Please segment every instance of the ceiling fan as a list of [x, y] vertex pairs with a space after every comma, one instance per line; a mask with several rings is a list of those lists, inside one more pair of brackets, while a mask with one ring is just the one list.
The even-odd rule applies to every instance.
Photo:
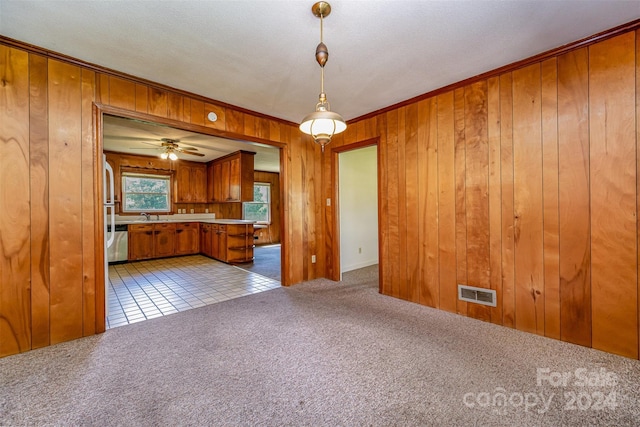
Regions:
[[153, 149], [162, 150], [160, 157], [163, 159], [177, 160], [178, 158], [176, 153], [180, 153], [202, 157], [206, 156], [204, 154], [197, 152], [199, 150], [197, 148], [189, 146], [179, 145], [180, 141], [175, 139], [163, 138], [159, 141], [161, 142], [160, 146], [148, 142], [140, 141], [149, 145], [154, 145], [154, 148], [148, 148]]

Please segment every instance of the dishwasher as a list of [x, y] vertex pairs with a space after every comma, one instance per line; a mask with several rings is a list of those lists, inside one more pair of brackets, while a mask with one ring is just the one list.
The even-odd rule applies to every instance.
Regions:
[[[128, 226], [125, 224], [115, 224], [114, 242], [108, 249], [107, 259], [109, 263], [115, 263], [126, 262], [128, 259]], [[111, 225], [107, 225], [108, 232], [111, 232]]]

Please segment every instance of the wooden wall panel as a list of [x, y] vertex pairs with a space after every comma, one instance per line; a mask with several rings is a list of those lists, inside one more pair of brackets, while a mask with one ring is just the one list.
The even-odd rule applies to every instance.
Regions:
[[83, 279], [82, 214], [82, 193], [81, 189], [82, 175], [82, 106], [81, 71], [80, 67], [49, 59], [48, 77], [49, 111], [49, 142], [50, 234], [51, 292], [51, 344], [58, 343], [83, 336]]
[[[490, 288], [490, 271], [488, 173], [489, 156], [487, 118], [487, 81], [481, 81], [465, 88], [464, 95], [464, 111], [465, 169], [464, 185], [466, 206], [466, 221], [467, 281], [463, 284], [484, 288]], [[490, 307], [477, 304], [468, 304], [467, 314], [472, 317], [484, 320], [490, 320]]]
[[167, 99], [167, 110], [168, 118], [179, 121], [183, 121], [184, 110], [183, 105], [183, 97], [176, 93], [169, 92]]
[[29, 81], [29, 57], [25, 52], [0, 45], [0, 124], [0, 204], [0, 284], [0, 356], [26, 351], [31, 348], [31, 344], [30, 247], [30, 204], [29, 105], [30, 86]]
[[488, 227], [489, 239], [489, 280], [490, 288], [496, 291], [497, 306], [490, 309], [490, 322], [502, 325], [502, 259], [501, 255], [502, 243], [501, 171], [500, 104], [500, 85], [499, 78], [495, 77], [487, 80], [487, 126], [488, 148], [488, 205], [489, 223]]
[[405, 156], [405, 165], [403, 169], [405, 176], [404, 183], [406, 228], [412, 232], [403, 233], [406, 237], [406, 279], [407, 299], [414, 302], [420, 301], [419, 258], [411, 254], [420, 254], [419, 223], [418, 172], [418, 104], [414, 103], [406, 108], [405, 119], [405, 146], [404, 150]]
[[[95, 98], [95, 72], [84, 69], [81, 72], [81, 106], [82, 110], [81, 159], [81, 196], [82, 252], [83, 262], [82, 266], [83, 288], [83, 335], [88, 336], [105, 329], [102, 321], [100, 328], [96, 329], [96, 318], [104, 319], [105, 315], [103, 307], [96, 307], [96, 257], [99, 252], [96, 248], [100, 243], [96, 241], [96, 230], [98, 226], [95, 220], [95, 215], [97, 196], [94, 191], [95, 184], [94, 179], [94, 169], [98, 156], [94, 142], [93, 111], [93, 102]], [[135, 109], [135, 86], [128, 88], [131, 95], [123, 98], [133, 98], [129, 108]]]
[[49, 173], [48, 156], [49, 147], [48, 142], [47, 81], [47, 58], [37, 55], [30, 55], [29, 62], [30, 106], [30, 133], [29, 138], [30, 154], [31, 252], [31, 306], [32, 348], [39, 348], [49, 345], [49, 322], [50, 300], [49, 289], [50, 285], [49, 276], [50, 263], [49, 256], [49, 206], [48, 177]]
[[190, 101], [190, 112], [191, 110], [190, 119], [190, 123], [197, 125], [204, 125], [205, 119], [204, 106], [204, 102], [192, 99]]
[[[379, 135], [377, 172], [378, 170], [378, 218], [379, 230], [378, 245], [379, 259], [388, 259], [389, 253], [389, 226], [388, 219], [389, 215], [388, 194], [388, 176], [389, 170], [388, 166], [387, 143], [387, 136], [386, 132], [387, 126], [387, 118], [386, 114], [382, 114], [376, 118], [377, 132]], [[391, 282], [388, 265], [379, 262], [379, 292], [383, 293], [389, 291], [385, 287]], [[329, 253], [332, 248], [327, 246]]]
[[[455, 165], [455, 223], [456, 245], [456, 276], [457, 284], [467, 284], [468, 280], [467, 270], [467, 239], [466, 190], [465, 186], [466, 174], [466, 156], [464, 96], [465, 88], [454, 90], [454, 121], [455, 143], [454, 161]], [[457, 300], [457, 313], [467, 315], [467, 303], [463, 301]]]
[[150, 114], [162, 117], [167, 117], [168, 113], [168, 104], [167, 106], [168, 98], [168, 94], [166, 91], [153, 87], [148, 87], [148, 110], [149, 114]]
[[[636, 223], [639, 231], [640, 231], [640, 149], [637, 147], [640, 142], [640, 59], [640, 29], [635, 32], [636, 38], [636, 49], [635, 53], [636, 67], [636, 85], [635, 87], [636, 101], [635, 105], [636, 109], [636, 161], [637, 166], [636, 169], [637, 173], [636, 188]], [[638, 250], [636, 262], [637, 266], [638, 284], [637, 292], [638, 298], [638, 305], [639, 335], [638, 339], [639, 343], [639, 359], [640, 357], [640, 232], [639, 232], [637, 242]]]
[[455, 161], [454, 104], [453, 92], [448, 92], [437, 97], [437, 143], [438, 197], [438, 222], [439, 300], [438, 307], [449, 312], [456, 312], [457, 308], [456, 243], [456, 186]]
[[148, 113], [148, 87], [140, 84], [135, 84], [135, 111], [143, 113]]
[[386, 183], [388, 212], [389, 260], [393, 260], [387, 266], [390, 276], [390, 282], [387, 291], [389, 295], [396, 297], [400, 297], [400, 283], [404, 275], [401, 275], [399, 262], [395, 262], [401, 258], [399, 237], [400, 231], [399, 205], [398, 172], [398, 113], [396, 109], [394, 111], [387, 113], [387, 133], [386, 138], [387, 142], [386, 146], [388, 170], [387, 181]]
[[591, 346], [591, 298], [590, 257], [589, 152], [588, 93], [588, 50], [584, 48], [558, 57], [558, 156], [559, 178], [559, 227], [560, 245], [559, 260], [561, 311], [560, 315], [562, 340], [587, 346]]
[[544, 234], [544, 286], [545, 336], [560, 339], [560, 294], [559, 271], [559, 231], [558, 168], [558, 118], [557, 111], [558, 107], [557, 96], [557, 62], [555, 58], [542, 62], [541, 67], [542, 123], [542, 133], [543, 157], [542, 161]]
[[500, 133], [501, 137], [500, 154], [501, 171], [502, 223], [502, 309], [503, 324], [508, 327], [515, 328], [515, 267], [514, 198], [513, 128], [513, 79], [511, 73], [506, 73], [500, 76]]
[[515, 274], [516, 328], [529, 332], [544, 334], [543, 242], [542, 167], [541, 112], [541, 103], [540, 64], [536, 64], [513, 72], [513, 106], [514, 212]]
[[398, 265], [400, 273], [398, 277], [398, 286], [400, 298], [407, 300], [411, 296], [408, 288], [407, 251], [408, 237], [407, 214], [406, 152], [405, 150], [406, 142], [406, 108], [403, 107], [398, 110], [397, 145], [397, 197], [399, 229], [398, 234], [399, 252]]
[[638, 338], [637, 249], [636, 188], [637, 174], [636, 168], [635, 95], [630, 89], [635, 85], [635, 33], [628, 33], [589, 47], [589, 95], [591, 241], [592, 343], [594, 348], [634, 358], [638, 358]]
[[419, 213], [419, 226], [417, 235], [419, 248], [418, 254], [420, 272], [419, 277], [419, 303], [433, 307], [439, 307], [439, 278], [438, 251], [438, 171], [437, 104], [436, 97], [423, 101], [418, 104], [418, 181]]
[[132, 110], [136, 110], [136, 86], [134, 82], [110, 75], [109, 80], [109, 104], [115, 107]]

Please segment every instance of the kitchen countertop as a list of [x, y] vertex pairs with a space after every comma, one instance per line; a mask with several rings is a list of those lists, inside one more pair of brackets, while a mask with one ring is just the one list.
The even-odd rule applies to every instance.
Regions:
[[[234, 219], [217, 219], [205, 214], [206, 215], [181, 215], [163, 216], [161, 215], [159, 220], [154, 219], [146, 220], [139, 217], [116, 217], [115, 224], [117, 225], [142, 224], [168, 223], [173, 223], [196, 222], [216, 224], [255, 224], [257, 221]], [[153, 214], [152, 218], [156, 216]]]

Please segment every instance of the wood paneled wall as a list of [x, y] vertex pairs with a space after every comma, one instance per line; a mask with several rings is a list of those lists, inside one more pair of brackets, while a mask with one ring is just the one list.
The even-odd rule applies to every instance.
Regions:
[[280, 183], [280, 174], [278, 173], [259, 171], [254, 171], [254, 182], [268, 183], [271, 184], [271, 223], [267, 229], [260, 230], [257, 234], [259, 238], [255, 240], [255, 244], [259, 244], [280, 243], [280, 214], [281, 206]]
[[[284, 284], [293, 284], [323, 276], [325, 253], [319, 197], [321, 181], [316, 178], [314, 165], [319, 163], [320, 151], [309, 138], [301, 135], [295, 124], [258, 115], [204, 98], [105, 70], [0, 37], [0, 208], [0, 357], [104, 331], [102, 208], [98, 203], [101, 156], [98, 135], [100, 122], [95, 122], [94, 108], [108, 109], [110, 113], [153, 119], [194, 131], [207, 130], [213, 134], [274, 144], [282, 149], [282, 170], [285, 192], [283, 196]], [[209, 111], [215, 111], [219, 119], [214, 124], [204, 119]], [[309, 261], [314, 253], [320, 261], [314, 265]]]
[[[640, 33], [632, 31], [506, 72], [352, 123], [336, 144], [342, 145], [377, 137], [379, 141], [381, 230], [380, 234], [381, 292], [389, 295], [509, 327], [634, 358], [639, 356], [638, 220], [640, 187], [638, 141], [640, 112]], [[495, 309], [457, 300], [458, 283], [496, 290], [498, 303]], [[326, 212], [328, 236], [333, 235], [331, 212]], [[327, 198], [333, 193], [329, 185], [323, 188]], [[329, 239], [329, 254], [335, 243]]]

